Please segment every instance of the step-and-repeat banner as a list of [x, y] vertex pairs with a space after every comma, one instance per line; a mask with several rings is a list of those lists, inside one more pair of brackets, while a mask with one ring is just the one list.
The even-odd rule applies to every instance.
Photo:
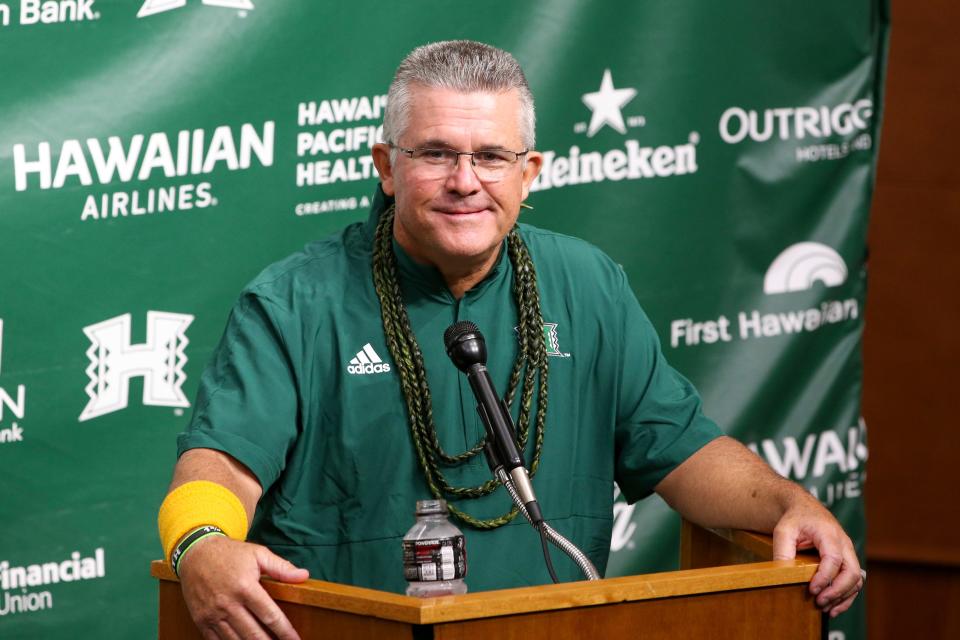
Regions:
[[[388, 85], [398, 61], [417, 44], [470, 37], [514, 52], [527, 73], [538, 104], [538, 144], [546, 159], [523, 221], [591, 240], [621, 263], [659, 332], [667, 358], [700, 387], [707, 412], [784, 475], [804, 485], [838, 516], [863, 551], [866, 439], [860, 412], [861, 348], [865, 295], [865, 237], [878, 142], [888, 15], [885, 1], [781, 3], [747, 0], [721, 3], [547, 2], [280, 3], [257, 0], [8, 0], [0, 3], [0, 564], [0, 638], [148, 638], [156, 632], [156, 589], [147, 565], [161, 554], [154, 522], [175, 461], [175, 436], [187, 426], [197, 383], [239, 290], [264, 266], [364, 216], [377, 179], [368, 151], [379, 136]], [[610, 574], [676, 569], [678, 518], [655, 496], [636, 505], [616, 503]], [[863, 638], [863, 599], [831, 629], [830, 639]]]

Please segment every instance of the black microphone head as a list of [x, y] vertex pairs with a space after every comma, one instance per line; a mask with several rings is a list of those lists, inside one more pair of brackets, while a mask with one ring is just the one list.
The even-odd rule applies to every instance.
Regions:
[[478, 364], [485, 365], [487, 358], [487, 352], [483, 336], [475, 324], [468, 321], [460, 321], [448, 327], [444, 334], [444, 342], [447, 353], [457, 368], [465, 372], [472, 366]]

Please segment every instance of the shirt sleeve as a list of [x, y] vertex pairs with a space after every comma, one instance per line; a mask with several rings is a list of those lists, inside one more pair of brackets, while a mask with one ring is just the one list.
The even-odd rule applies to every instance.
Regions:
[[623, 315], [622, 361], [616, 434], [616, 481], [628, 502], [632, 503], [649, 495], [657, 484], [676, 467], [703, 446], [722, 434], [718, 426], [703, 414], [699, 394], [690, 382], [668, 364], [662, 353], [657, 334], [626, 281], [625, 274], [622, 281]]
[[192, 448], [209, 448], [225, 452], [246, 466], [258, 479], [264, 491], [278, 478], [285, 465], [286, 455], [298, 435], [298, 397], [293, 369], [282, 335], [273, 317], [270, 302], [250, 292], [245, 292], [232, 311], [222, 338], [201, 380], [194, 412], [188, 430], [178, 437], [178, 456]]

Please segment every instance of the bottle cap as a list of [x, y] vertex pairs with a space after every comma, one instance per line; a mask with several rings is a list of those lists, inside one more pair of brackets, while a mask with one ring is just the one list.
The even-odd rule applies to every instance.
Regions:
[[442, 499], [431, 499], [429, 500], [418, 500], [416, 504], [416, 516], [439, 514], [448, 515], [448, 510], [446, 501]]

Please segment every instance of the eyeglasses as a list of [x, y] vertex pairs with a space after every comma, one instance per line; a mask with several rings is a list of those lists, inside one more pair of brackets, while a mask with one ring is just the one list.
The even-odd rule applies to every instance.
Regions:
[[446, 148], [404, 148], [389, 142], [390, 147], [396, 149], [413, 160], [420, 172], [426, 177], [440, 178], [448, 176], [459, 165], [459, 156], [469, 156], [470, 160], [478, 179], [487, 182], [493, 182], [501, 180], [509, 173], [519, 160], [529, 153], [529, 149], [519, 152], [502, 149], [486, 149], [470, 152], [464, 152]]

